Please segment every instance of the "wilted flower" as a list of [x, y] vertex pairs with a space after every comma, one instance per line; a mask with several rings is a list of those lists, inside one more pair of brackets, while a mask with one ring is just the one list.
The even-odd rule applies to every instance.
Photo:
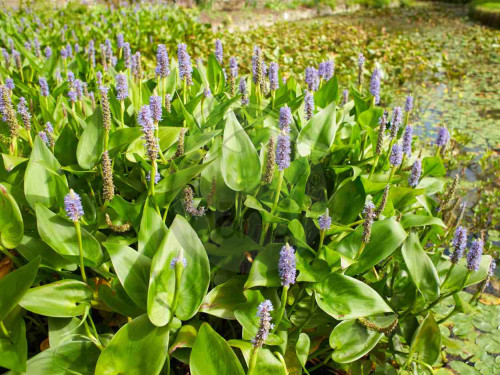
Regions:
[[283, 286], [287, 287], [295, 283], [296, 275], [296, 268], [295, 251], [293, 247], [286, 243], [287, 244], [281, 248], [280, 255], [278, 266], [278, 269], [281, 280]]
[[418, 185], [421, 174], [422, 168], [422, 164], [420, 159], [416, 159], [413, 165], [412, 166], [411, 172], [408, 180], [409, 186], [414, 188]]
[[144, 135], [143, 138], [147, 152], [147, 154], [151, 161], [155, 161], [157, 159], [158, 151], [158, 141], [155, 135], [155, 128], [152, 117], [149, 105], [143, 105], [140, 110], [138, 116], [138, 122], [142, 129]]
[[443, 126], [438, 128], [438, 132], [435, 143], [439, 147], [445, 146], [448, 142], [450, 138], [450, 134], [447, 128]]
[[318, 222], [319, 226], [321, 230], [329, 230], [331, 226], [331, 222], [332, 220], [330, 216], [329, 215], [329, 209], [327, 208], [325, 213], [321, 216], [319, 217]]
[[65, 209], [67, 215], [72, 221], [77, 222], [84, 214], [80, 196], [71, 189], [70, 189], [69, 193], [64, 197]]
[[388, 184], [387, 184], [384, 189], [384, 192], [383, 192], [381, 201], [374, 214], [376, 218], [377, 217], [380, 216], [381, 212], [382, 213], [386, 206], [389, 193], [390, 189], [390, 185]]
[[243, 77], [240, 81], [239, 86], [239, 91], [241, 94], [242, 95], [241, 102], [242, 105], [246, 105], [249, 103], [249, 99], [247, 94], [246, 81]]
[[376, 148], [376, 155], [380, 155], [382, 152], [384, 137], [385, 132], [387, 123], [387, 111], [384, 111], [383, 116], [379, 118], [379, 131], [377, 143]]
[[272, 181], [274, 175], [275, 167], [276, 154], [275, 147], [275, 138], [271, 137], [269, 140], [267, 147], [266, 158], [266, 167], [265, 172], [262, 178], [262, 181], [266, 184], [270, 184]]
[[289, 167], [290, 163], [291, 146], [290, 145], [290, 135], [282, 131], [278, 136], [277, 142], [276, 153], [276, 162], [279, 171], [282, 171]]
[[407, 125], [403, 137], [403, 147], [402, 145], [403, 152], [407, 157], [411, 157], [412, 153], [412, 147], [413, 127], [409, 125]]
[[363, 241], [365, 244], [369, 242], [371, 237], [371, 231], [373, 223], [375, 216], [375, 207], [373, 203], [369, 202], [365, 204], [365, 206], [363, 212], [365, 216], [363, 226], [364, 229], [363, 234]]
[[271, 322], [272, 318], [271, 317], [270, 312], [274, 310], [273, 306], [270, 300], [266, 300], [258, 305], [257, 315], [260, 319], [258, 332], [253, 340], [252, 338], [252, 345], [256, 348], [261, 348], [264, 344], [268, 336], [270, 331], [275, 327]]
[[461, 226], [457, 226], [452, 244], [454, 251], [450, 257], [450, 261], [454, 264], [458, 263], [458, 262], [463, 256], [465, 249], [467, 245], [467, 230]]
[[401, 107], [398, 106], [393, 109], [393, 112], [391, 120], [391, 127], [390, 138], [393, 139], [396, 137], [401, 124], [402, 124], [402, 111]]
[[362, 53], [361, 52], [358, 56], [358, 85], [361, 86], [362, 86], [363, 82], [363, 73], [364, 69], [365, 59]]
[[105, 131], [108, 135], [111, 128], [111, 117], [110, 106], [108, 96], [108, 92], [109, 88], [105, 86], [100, 86], [101, 98], [102, 115], [103, 121], [103, 127]]
[[115, 189], [114, 187], [112, 169], [112, 163], [107, 150], [103, 152], [102, 161], [102, 165], [103, 187], [103, 197], [104, 201], [109, 201], [113, 198]]
[[304, 102], [305, 116], [306, 120], [308, 120], [311, 118], [312, 118], [314, 111], [314, 98], [311, 92], [307, 91], [305, 93], [305, 100], [304, 98], [305, 104]]
[[221, 41], [219, 40], [221, 39], [216, 39], [215, 44], [215, 55], [218, 62], [222, 65], [223, 61], [223, 46]]
[[205, 207], [203, 207], [197, 208], [194, 203], [194, 193], [191, 187], [189, 186], [184, 189], [184, 199], [183, 204], [186, 211], [186, 212], [192, 216], [199, 217], [203, 216], [205, 213]]
[[484, 244], [482, 239], [477, 239], [472, 242], [472, 243], [470, 248], [467, 254], [467, 267], [469, 271], [478, 271], [482, 255], [483, 249]]
[[128, 85], [127, 76], [123, 74], [119, 74], [115, 76], [116, 82], [117, 100], [122, 101], [124, 101], [128, 96], [129, 95], [128, 90]]

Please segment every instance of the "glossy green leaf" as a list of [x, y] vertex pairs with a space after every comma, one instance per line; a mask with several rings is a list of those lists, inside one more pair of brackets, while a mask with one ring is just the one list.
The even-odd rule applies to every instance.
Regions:
[[[16, 372], [15, 374], [38, 375], [48, 374], [55, 375], [65, 375], [77, 373], [80, 374], [93, 374], [98, 357], [101, 352], [94, 344], [88, 341], [71, 341], [55, 347], [52, 347], [30, 358], [27, 364], [27, 368], [25, 372]], [[15, 375], [12, 372], [8, 375]]]
[[130, 247], [124, 245], [107, 242], [103, 244], [107, 250], [112, 262], [117, 275], [121, 283], [129, 296], [138, 306], [147, 307], [147, 296], [150, 270], [151, 266], [151, 260]]
[[[198, 311], [208, 289], [210, 268], [207, 255], [203, 246], [196, 233], [185, 219], [178, 215], [174, 220], [152, 261], [150, 280], [148, 294], [148, 315], [152, 323], [158, 326], [162, 326], [168, 323], [170, 317], [175, 288], [179, 288], [179, 298], [175, 313], [180, 320], [188, 320]], [[176, 287], [174, 270], [169, 266], [175, 257], [182, 257], [186, 259], [186, 266], [182, 274], [180, 285]]]
[[102, 111], [99, 105], [96, 110], [87, 120], [87, 124], [79, 139], [76, 156], [77, 155], [78, 164], [85, 170], [92, 169], [101, 159], [104, 148], [104, 137], [105, 131], [103, 125], [103, 120]]
[[359, 178], [354, 181], [348, 180], [339, 187], [328, 201], [328, 207], [333, 221], [343, 224], [348, 224], [354, 221], [362, 211], [365, 203], [365, 190]]
[[20, 210], [15, 200], [2, 184], [0, 184], [0, 243], [2, 246], [8, 249], [13, 249], [20, 243], [23, 237], [24, 225]]
[[229, 280], [222, 284], [218, 285], [214, 288], [206, 295], [200, 308], [200, 312], [202, 312], [225, 319], [235, 319], [234, 310], [242, 304], [246, 302], [243, 292], [245, 281], [246, 283], [246, 276], [240, 275], [242, 276], [235, 276]]
[[338, 320], [343, 320], [354, 319], [387, 312], [392, 312], [392, 310], [377, 292], [364, 283], [356, 279], [335, 273], [318, 283], [313, 284], [313, 288], [316, 292], [316, 301], [321, 309]]
[[356, 320], [348, 320], [340, 323], [331, 332], [329, 340], [330, 345], [334, 350], [332, 354], [332, 358], [335, 362], [342, 363], [349, 363], [359, 359], [371, 351], [377, 344], [384, 334], [368, 329]]
[[148, 197], [145, 202], [138, 236], [138, 247], [139, 253], [151, 258], [153, 257], [167, 232], [167, 228], [162, 219], [162, 218], [156, 209], [152, 198]]
[[55, 317], [70, 317], [82, 315], [90, 306], [90, 301], [92, 297], [92, 289], [86, 284], [80, 281], [68, 279], [64, 279], [59, 281], [41, 286], [29, 289], [19, 303], [23, 308], [34, 313], [46, 316]]
[[15, 307], [32, 284], [37, 274], [40, 261], [39, 256], [36, 259], [12, 272], [0, 279], [0, 321], [2, 321]]
[[424, 215], [404, 214], [401, 219], [400, 222], [403, 228], [406, 229], [412, 227], [418, 227], [430, 225], [436, 225], [442, 227], [446, 227], [443, 221], [439, 218], [431, 216]]
[[64, 175], [58, 174], [61, 166], [57, 160], [52, 154], [43, 141], [37, 136], [34, 141], [33, 149], [26, 170], [24, 178], [24, 190], [26, 198], [31, 207], [35, 208], [36, 203], [40, 203], [48, 207], [52, 207], [62, 203], [64, 197], [68, 191], [66, 179]]
[[258, 253], [253, 263], [246, 283], [245, 284], [245, 290], [256, 286], [277, 287], [281, 286], [281, 279], [278, 271], [278, 267], [280, 255], [280, 251], [283, 245], [279, 244], [270, 244]]
[[334, 141], [338, 126], [336, 116], [336, 103], [332, 102], [325, 108], [313, 116], [301, 130], [297, 139], [297, 150], [300, 156], [308, 156], [312, 153], [317, 158], [321, 158], [327, 153]]
[[300, 333], [300, 334], [296, 344], [296, 354], [299, 361], [303, 368], [305, 368], [308, 358], [310, 347], [310, 340], [309, 336], [305, 333]]
[[[373, 222], [371, 237], [369, 242], [365, 247], [360, 257], [357, 262], [353, 264], [347, 269], [346, 274], [352, 276], [359, 274], [367, 270], [392, 254], [404, 241], [407, 235], [400, 223], [392, 219]], [[350, 259], [354, 259], [361, 245], [362, 241], [363, 226], [359, 225], [356, 230], [343, 239], [336, 248], [339, 253]]]
[[200, 329], [193, 347], [190, 358], [190, 370], [193, 375], [236, 375], [245, 373], [237, 357], [227, 342], [205, 322]]
[[[286, 375], [287, 371], [282, 364], [273, 354], [271, 350], [264, 348], [260, 348], [257, 354], [257, 362], [253, 372], [252, 372], [247, 375]], [[233, 347], [239, 348], [242, 352], [245, 359], [248, 365], [250, 358], [251, 352], [253, 347], [251, 343], [247, 341], [239, 340], [230, 340], [229, 344]]]
[[59, 254], [44, 242], [37, 238], [25, 235], [19, 245], [18, 243], [16, 250], [25, 258], [31, 261], [40, 255], [42, 258], [41, 265], [52, 268], [56, 270], [65, 270], [74, 271], [77, 267], [77, 262], [67, 259]]
[[137, 375], [149, 374], [154, 375], [159, 374], [167, 357], [168, 353], [169, 330], [168, 327], [156, 327], [149, 321], [148, 316], [145, 314], [136, 318], [122, 327], [113, 337], [99, 357], [95, 371], [95, 375], [116, 375], [120, 374]]
[[[447, 282], [442, 287], [442, 292], [446, 292], [452, 290], [456, 290], [461, 287], [468, 271], [466, 259], [462, 258], [457, 264], [452, 271]], [[464, 287], [476, 284], [484, 280], [487, 276], [492, 259], [491, 255], [483, 255], [481, 259], [478, 271], [472, 272]], [[444, 278], [451, 264], [450, 262], [441, 262], [438, 268], [438, 272], [441, 277]]]
[[[78, 262], [79, 256], [79, 249], [76, 231], [73, 223], [55, 214], [44, 206], [37, 204], [36, 209], [37, 225], [40, 236], [51, 248], [61, 255], [73, 261]], [[99, 243], [85, 228], [81, 228], [83, 247], [83, 251], [84, 261], [87, 266], [94, 267], [98, 266], [102, 261], [103, 254]]]
[[419, 240], [417, 233], [412, 232], [407, 238], [402, 247], [401, 251], [407, 268], [413, 281], [426, 300], [430, 302], [439, 297], [440, 291], [440, 279], [432, 261], [422, 247]]
[[19, 314], [15, 318], [9, 319], [10, 317], [3, 321], [6, 329], [10, 334], [10, 339], [1, 335], [0, 338], [0, 366], [18, 372], [22, 372], [26, 370], [27, 352], [26, 326], [23, 319]]
[[433, 312], [429, 312], [425, 319], [421, 322], [412, 339], [411, 347], [411, 351], [416, 353], [418, 359], [430, 365], [433, 365], [439, 357], [441, 350], [441, 333], [432, 313]]
[[253, 144], [245, 131], [241, 126], [233, 112], [227, 112], [222, 147], [222, 153], [221, 170], [225, 183], [233, 190], [250, 192], [258, 185], [261, 179], [261, 169], [260, 160], [256, 150]]

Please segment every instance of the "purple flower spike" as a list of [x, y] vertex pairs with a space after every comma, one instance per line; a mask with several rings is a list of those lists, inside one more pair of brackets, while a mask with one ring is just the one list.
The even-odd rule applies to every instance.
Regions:
[[154, 95], [149, 98], [149, 105], [151, 114], [154, 121], [154, 122], [158, 122], [161, 121], [162, 115], [162, 98], [159, 96], [154, 96]]
[[122, 35], [121, 33], [117, 35], [117, 46], [119, 49], [123, 48], [124, 44], [124, 38], [123, 33]]
[[215, 44], [215, 54], [216, 58], [220, 65], [224, 64], [223, 63], [223, 46], [221, 41], [219, 40], [221, 39], [216, 39]]
[[270, 89], [273, 90], [277, 90], [279, 87], [279, 80], [278, 73], [279, 67], [277, 63], [275, 62], [271, 62], [269, 68], [269, 75]]
[[49, 95], [49, 87], [46, 78], [42, 77], [40, 77], [39, 80], [40, 92], [41, 96], [48, 97]]
[[408, 180], [409, 186], [414, 188], [418, 185], [421, 174], [422, 168], [422, 164], [419, 158], [414, 163], [411, 170], [411, 173]]
[[450, 134], [447, 128], [445, 127], [439, 127], [438, 130], [438, 132], [435, 143], [439, 147], [445, 146], [448, 142], [450, 138]]
[[360, 87], [363, 83], [363, 73], [364, 69], [365, 59], [364, 55], [361, 52], [358, 56], [358, 84]]
[[313, 67], [307, 67], [305, 71], [305, 82], [306, 82], [308, 86], [308, 90], [317, 91], [319, 87], [319, 78], [318, 71]]
[[5, 81], [5, 85], [8, 89], [12, 91], [13, 89], [14, 91], [15, 85], [13, 79], [9, 78], [6, 78]]
[[211, 90], [209, 87], [205, 87], [203, 91], [203, 94], [205, 98], [207, 98], [211, 96], [212, 95]]
[[409, 125], [408, 125], [405, 130], [403, 137], [403, 152], [407, 157], [411, 157], [412, 153], [412, 147], [413, 127]]
[[319, 65], [318, 70], [318, 74], [324, 81], [328, 81], [329, 80], [333, 77], [334, 71], [334, 62], [330, 60], [326, 60], [328, 61], [321, 62]]
[[469, 271], [478, 271], [482, 255], [484, 245], [483, 240], [479, 239], [475, 239], [472, 243], [468, 253], [467, 254], [467, 267]]
[[138, 122], [142, 129], [144, 135], [143, 139], [144, 139], [148, 157], [153, 161], [157, 159], [158, 151], [158, 141], [155, 135], [155, 127], [151, 113], [150, 107], [147, 105], [143, 105], [140, 110], [138, 116]]
[[178, 46], [178, 55], [179, 73], [179, 77], [181, 81], [185, 79], [187, 84], [190, 85], [192, 84], [192, 73], [193, 69], [191, 64], [191, 60], [190, 56], [187, 51], [187, 45], [181, 42]]
[[398, 144], [394, 144], [396, 145], [393, 145], [392, 151], [389, 159], [392, 166], [397, 166], [401, 164], [403, 156], [403, 152], [402, 147]]
[[169, 65], [169, 61], [168, 54], [166, 48], [164, 44], [159, 44], [157, 48], [157, 52], [156, 56], [157, 62], [156, 71], [161, 78], [165, 78], [170, 72]]
[[178, 263], [182, 264], [184, 268], [187, 266], [187, 261], [185, 257], [175, 257], [171, 260], [170, 265], [170, 269], [174, 269], [176, 264]]
[[288, 133], [292, 122], [292, 116], [291, 109], [285, 104], [284, 106], [280, 108], [279, 125], [280, 129], [285, 131], [285, 133]]
[[49, 142], [50, 142], [48, 137], [45, 131], [40, 131], [38, 134], [39, 136], [46, 145], [48, 146], [50, 145]]
[[279, 171], [283, 171], [290, 166], [290, 157], [291, 151], [290, 140], [290, 136], [283, 131], [280, 135], [278, 135], [276, 151], [276, 163], [278, 167]]
[[467, 245], [467, 229], [461, 226], [457, 226], [452, 244], [454, 251], [450, 257], [450, 261], [454, 264], [457, 264], [459, 260], [463, 257], [465, 249]]
[[329, 215], [329, 210], [327, 207], [325, 214], [319, 217], [318, 222], [320, 229], [324, 231], [329, 230], [331, 226], [331, 222], [332, 220], [330, 216]]
[[242, 78], [239, 83], [239, 91], [242, 96], [241, 100], [241, 104], [243, 105], [247, 105], [249, 103], [249, 99], [247, 94], [246, 81], [244, 78]]
[[282, 248], [280, 252], [280, 257], [278, 265], [278, 269], [281, 280], [283, 286], [287, 287], [295, 283], [296, 275], [296, 268], [295, 251], [293, 247], [287, 243]]
[[70, 188], [70, 192], [64, 197], [65, 209], [67, 215], [72, 221], [77, 222], [84, 214], [80, 196], [71, 189]]
[[235, 78], [238, 76], [238, 65], [237, 60], [235, 57], [231, 57], [229, 62], [230, 70], [230, 75]]
[[252, 345], [256, 348], [261, 348], [264, 344], [268, 336], [270, 331], [275, 327], [271, 322], [272, 319], [270, 314], [274, 309], [272, 304], [270, 300], [266, 300], [258, 305], [257, 315], [260, 319], [258, 332], [253, 340], [252, 338]]
[[48, 45], [44, 50], [45, 57], [47, 58], [47, 59], [51, 57], [52, 53], [52, 51], [50, 47]]
[[74, 103], [78, 100], [78, 95], [76, 91], [72, 90], [71, 89], [68, 93], [68, 97], [71, 102]]
[[128, 96], [129, 95], [128, 90], [128, 85], [127, 76], [123, 74], [119, 74], [115, 77], [116, 81], [116, 86], [117, 96], [116, 96], [119, 101], [124, 101]]
[[405, 108], [405, 110], [407, 113], [412, 111], [413, 107], [413, 99], [412, 95], [408, 95], [406, 99]]
[[380, 79], [380, 70], [377, 68], [375, 68], [371, 77], [370, 86], [370, 91], [371, 95], [375, 98], [375, 104], [379, 104], [380, 100], [380, 84], [381, 86]]

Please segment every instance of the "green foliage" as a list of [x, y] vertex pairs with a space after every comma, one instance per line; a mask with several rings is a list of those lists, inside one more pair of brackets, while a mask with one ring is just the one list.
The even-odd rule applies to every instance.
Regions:
[[[419, 373], [439, 365], [442, 343], [461, 354], [446, 331], [450, 316], [459, 336], [470, 334], [471, 325], [488, 333], [473, 342], [485, 349], [475, 359], [475, 368], [453, 360], [450, 367], [462, 371], [482, 371], [491, 365], [492, 355], [499, 352], [497, 315], [483, 306], [475, 307], [477, 298], [490, 278], [491, 255], [483, 255], [476, 272], [462, 259], [452, 267], [448, 249], [457, 224], [458, 211], [446, 175], [452, 156], [450, 149], [426, 148], [405, 157], [402, 167], [387, 166], [392, 142], [384, 131], [380, 155], [376, 150], [381, 115], [394, 106], [375, 105], [367, 84], [354, 86], [345, 79], [356, 67], [351, 56], [339, 56], [336, 76], [319, 81], [312, 118], [305, 117], [303, 83], [290, 74], [324, 53], [288, 55], [312, 35], [302, 35], [283, 44], [283, 56], [268, 43], [262, 59], [283, 61], [278, 90], [270, 90], [267, 77], [249, 77], [243, 63], [238, 77], [231, 77], [226, 58], [221, 64], [212, 53], [197, 63], [189, 79], [177, 75], [185, 67], [174, 58], [176, 44], [187, 39], [193, 58], [209, 49], [195, 38], [210, 31], [195, 21], [191, 11], [159, 6], [111, 10], [98, 6], [90, 10], [72, 5], [58, 14], [41, 12], [41, 22], [52, 22], [51, 27], [39, 27], [36, 13], [1, 14], [0, 44], [9, 51], [18, 50], [20, 60], [0, 64], [1, 81], [13, 78], [13, 91], [3, 85], [1, 133], [10, 136], [0, 146], [3, 168], [0, 174], [0, 249], [8, 266], [0, 282], [0, 366], [17, 374], [161, 374], [301, 374], [326, 365], [329, 372], [374, 370], [378, 373]], [[142, 73], [126, 65], [124, 53], [114, 39], [120, 29], [134, 50], [143, 53]], [[164, 41], [170, 54], [170, 73], [163, 79], [153, 70], [155, 49], [158, 40]], [[140, 116], [152, 95], [160, 95], [162, 118], [150, 123]], [[430, 65], [432, 60], [395, 51], [387, 54], [412, 75], [416, 68], [407, 66], [416, 59]], [[97, 46], [110, 35], [111, 52], [96, 51], [96, 66], [89, 52], [81, 50], [93, 37]], [[78, 91], [77, 83], [58, 76], [70, 70], [93, 96], [84, 92], [72, 103], [67, 92]], [[415, 189], [408, 184], [413, 162], [421, 157], [424, 173]], [[235, 49], [238, 36], [229, 36], [225, 49], [250, 59], [248, 42]], [[52, 46], [53, 56], [47, 58], [25, 43], [37, 34], [43, 47]], [[9, 98], [16, 108], [22, 96], [28, 101], [31, 118], [10, 112]], [[116, 74], [126, 75], [128, 98], [119, 102]], [[280, 129], [280, 110], [286, 103], [292, 112], [291, 124]], [[60, 49], [78, 41], [81, 49], [68, 58], [60, 57]], [[51, 92], [47, 97], [39, 95], [39, 78], [47, 78]], [[290, 136], [291, 149], [270, 147], [279, 134], [280, 143]], [[479, 310], [490, 315], [490, 320], [462, 318]], [[247, 93], [232, 92], [242, 79], [248, 84]], [[310, 27], [321, 35], [327, 27], [320, 23]], [[110, 87], [107, 98], [99, 90], [100, 84]], [[81, 14], [82, 26], [67, 16]], [[472, 286], [473, 298], [460, 290]], [[402, 41], [407, 48], [414, 46], [413, 41]], [[47, 121], [51, 122], [55, 131], [48, 132]], [[356, 35], [350, 42], [362, 43]], [[400, 126], [408, 126], [408, 115]], [[71, 26], [63, 28], [65, 18]]]

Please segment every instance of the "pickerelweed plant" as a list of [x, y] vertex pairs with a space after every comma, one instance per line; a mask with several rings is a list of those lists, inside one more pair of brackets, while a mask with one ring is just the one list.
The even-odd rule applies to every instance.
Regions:
[[[158, 374], [162, 373], [221, 374], [307, 374], [323, 366], [344, 370], [359, 362], [371, 368], [390, 363], [400, 374], [430, 371], [442, 352], [439, 325], [455, 313], [472, 310], [495, 267], [491, 256], [482, 254], [485, 240], [480, 233], [467, 233], [462, 220], [465, 205], [455, 196], [458, 179], [447, 183], [442, 158], [451, 134], [443, 124], [432, 148], [411, 151], [415, 139], [410, 122], [412, 98], [400, 107], [386, 108], [379, 102], [384, 83], [378, 68], [369, 83], [364, 81], [367, 60], [359, 54], [357, 82], [339, 84], [332, 60], [306, 68], [305, 77], [281, 77], [278, 61], [266, 61], [262, 47], [255, 46], [250, 72], [238, 69], [238, 61], [217, 40], [215, 53], [194, 62], [185, 43], [172, 50], [158, 44], [155, 61], [147, 60], [124, 38], [61, 47], [37, 42], [25, 47], [20, 35], [2, 39], [6, 58], [1, 65], [0, 101], [2, 142], [0, 249], [14, 269], [0, 280], [0, 365], [15, 373], [38, 374]], [[432, 309], [446, 298], [453, 298], [456, 307], [442, 317]], [[474, 284], [477, 292], [467, 301], [457, 293]]]

